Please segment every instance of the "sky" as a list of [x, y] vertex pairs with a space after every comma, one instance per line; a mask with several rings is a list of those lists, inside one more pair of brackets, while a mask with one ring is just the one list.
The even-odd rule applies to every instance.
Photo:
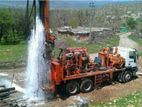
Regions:
[[[142, 1], [142, 0], [76, 0], [77, 1]], [[56, 1], [76, 1], [74, 0], [55, 0]], [[51, 1], [55, 1], [53, 0], [51, 0]]]
[[[142, 1], [142, 0], [48, 0], [51, 1]], [[1, 1], [28, 1], [26, 0], [0, 0]], [[29, 0], [32, 1], [34, 0]]]
[[142, 0], [48, 0], [51, 1], [142, 1]]

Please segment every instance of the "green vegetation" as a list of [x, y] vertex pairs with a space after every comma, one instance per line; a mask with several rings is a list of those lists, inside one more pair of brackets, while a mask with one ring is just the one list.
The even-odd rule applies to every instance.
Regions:
[[[117, 4], [113, 4], [107, 5], [103, 7], [99, 8], [94, 8], [93, 11], [89, 8], [87, 9], [55, 9], [51, 10], [50, 15], [50, 25], [51, 27], [56, 29], [56, 27], [65, 26], [74, 26], [72, 27], [79, 26], [89, 26], [91, 22], [91, 24], [92, 26], [107, 27], [113, 28], [117, 30], [119, 29], [120, 25], [122, 25], [124, 23], [127, 25], [127, 21], [129, 23], [126, 27], [130, 26], [128, 27], [134, 28], [132, 27], [137, 27], [137, 24], [136, 26], [132, 23], [136, 21], [137, 23], [137, 20], [141, 20], [141, 16], [140, 18], [135, 20], [135, 17], [132, 17], [132, 15], [137, 17], [137, 14], [141, 12], [142, 10], [141, 6], [141, 2], [134, 2], [129, 4], [130, 3], [123, 4], [119, 3]], [[89, 19], [91, 18], [92, 20]]]
[[16, 8], [0, 8], [0, 44], [7, 44], [5, 45], [10, 44], [10, 45], [12, 44], [16, 44], [20, 43], [20, 41], [26, 40], [28, 36], [31, 29], [30, 26], [31, 26], [31, 22], [30, 21], [28, 26], [27, 24], [27, 20], [29, 20], [25, 18], [25, 9], [18, 8], [14, 9]]
[[[131, 35], [128, 37], [133, 40], [139, 44], [141, 47], [142, 45], [142, 38], [138, 38], [137, 36]], [[142, 49], [139, 53], [140, 56], [142, 56]]]
[[142, 38], [139, 38], [133, 35], [130, 35], [129, 38], [135, 41], [140, 45], [142, 45]]
[[[90, 43], [83, 41], [85, 42], [78, 42], [74, 40], [70, 37], [64, 37], [66, 36], [63, 37], [62, 35], [61, 40], [65, 40], [63, 41], [65, 45], [65, 46], [72, 47], [86, 47], [88, 49], [89, 53], [94, 53], [98, 52], [101, 48], [106, 47], [111, 47], [118, 46], [119, 42], [119, 36], [115, 35], [117, 36], [115, 36], [112, 38], [107, 39], [103, 42], [99, 43], [94, 44], [96, 43], [92, 44], [88, 44]], [[55, 54], [57, 51], [58, 50], [55, 50]]]
[[[89, 9], [51, 9], [50, 20], [50, 26], [51, 28], [56, 30], [57, 32], [57, 27], [66, 26], [70, 25], [70, 26], [74, 27], [81, 26], [89, 26], [92, 22], [92, 26], [107, 27], [118, 29], [123, 22], [126, 26], [130, 25], [130, 27], [138, 27], [133, 24], [135, 23], [133, 19], [131, 19], [127, 20], [127, 24], [125, 19], [122, 20], [120, 17], [124, 15], [130, 15], [126, 13], [129, 11], [132, 13], [136, 14], [141, 11], [141, 4], [139, 3], [133, 3], [135, 4], [130, 4], [120, 5], [122, 4], [112, 5], [106, 6], [102, 8], [96, 8], [94, 12]], [[0, 62], [3, 61], [14, 61], [21, 60], [25, 59], [27, 51], [27, 45], [25, 44], [20, 44], [21, 40], [25, 42], [28, 37], [30, 31], [33, 24], [32, 22], [33, 20], [33, 16], [28, 20], [25, 17], [26, 9], [22, 8], [0, 8]], [[115, 38], [111, 38], [104, 41], [100, 43], [95, 44], [89, 44], [86, 42], [77, 42], [70, 38], [63, 39], [68, 46], [71, 47], [84, 47], [88, 48], [89, 52], [92, 53], [98, 52], [99, 49], [103, 47], [109, 46], [109, 47], [113, 46], [117, 46], [119, 41], [119, 37], [117, 35]], [[90, 14], [96, 14], [92, 16], [92, 21], [88, 19], [90, 19]], [[138, 24], [140, 28], [142, 24], [138, 23]], [[25, 23], [28, 21], [29, 23]], [[29, 26], [26, 25], [29, 24]], [[57, 53], [56, 50], [55, 53]]]
[[125, 97], [119, 98], [121, 99], [113, 100], [112, 102], [104, 103], [91, 104], [90, 107], [142, 107], [142, 91], [138, 92], [136, 92]]
[[[50, 27], [53, 29], [57, 30], [57, 27], [66, 26], [70, 26], [74, 27], [81, 26], [90, 26], [90, 24], [95, 27], [95, 26], [104, 27], [108, 27], [113, 28], [117, 30], [119, 29], [120, 25], [125, 24], [131, 28], [139, 28], [142, 26], [142, 22], [140, 17], [137, 22], [137, 19], [136, 21], [132, 18], [126, 17], [128, 18], [122, 18], [120, 17], [127, 16], [132, 16], [129, 14], [133, 14], [137, 15], [142, 10], [141, 6], [141, 2], [135, 2], [132, 4], [123, 4], [108, 5], [104, 7], [100, 8], [95, 8], [95, 11], [93, 11], [89, 9], [51, 9], [50, 16]], [[2, 8], [1, 6], [0, 11], [0, 44], [15, 44], [19, 43], [19, 42], [27, 39], [28, 37], [33, 24], [33, 13], [30, 18], [26, 18], [26, 9], [24, 8]], [[90, 20], [90, 18], [92, 15], [92, 20]], [[137, 24], [137, 25], [134, 24], [138, 23]]]
[[[21, 44], [13, 45], [0, 45], [0, 62], [15, 61], [25, 60], [26, 58], [27, 51], [27, 47], [26, 43], [19, 43]], [[63, 39], [63, 36], [62, 38], [67, 46], [72, 47], [86, 47], [89, 51], [91, 53], [99, 52], [97, 51], [103, 47], [110, 46], [108, 47], [117, 46], [119, 42], [119, 38], [120, 37], [116, 36], [113, 38], [107, 39], [106, 42], [105, 42], [98, 44], [89, 44], [86, 42], [78, 42], [69, 37]], [[52, 53], [55, 53], [56, 56], [58, 54], [58, 50], [56, 48], [55, 51]]]
[[11, 45], [0, 45], [0, 62], [17, 61], [25, 60], [27, 52], [27, 46], [24, 42], [23, 44]]
[[131, 29], [135, 29], [137, 25], [137, 21], [132, 18], [127, 18], [126, 20], [127, 26]]
[[31, 28], [30, 28], [32, 24], [30, 19], [29, 26], [27, 26], [27, 19], [25, 17], [25, 12], [26, 12], [24, 8], [0, 8], [0, 62], [18, 61], [25, 60], [27, 51], [27, 48], [26, 41], [29, 35]]

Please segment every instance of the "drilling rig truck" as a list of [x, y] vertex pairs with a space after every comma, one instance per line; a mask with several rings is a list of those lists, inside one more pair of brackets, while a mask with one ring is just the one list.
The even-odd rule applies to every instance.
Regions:
[[49, 88], [52, 93], [64, 90], [64, 92], [66, 92], [70, 95], [77, 94], [75, 93], [82, 92], [88, 92], [101, 85], [102, 83], [107, 82], [118, 81], [124, 83], [129, 81], [135, 76], [138, 69], [137, 66], [138, 55], [136, 49], [127, 48], [119, 47], [116, 47], [112, 48], [106, 48], [102, 49], [94, 59], [95, 60], [90, 59], [89, 55], [86, 48], [71, 48], [61, 49], [61, 52], [58, 58], [52, 58], [51, 61], [51, 73], [50, 78], [51, 82], [50, 87], [44, 87], [45, 90]]
[[71, 48], [71, 47], [63, 49], [61, 47], [60, 51], [61, 50], [58, 57], [51, 57], [52, 46], [53, 47], [54, 46], [55, 36], [52, 36], [49, 32], [49, 17], [48, 0], [39, 0], [40, 17], [42, 21], [45, 28], [45, 32], [47, 49], [47, 55], [51, 55], [47, 58], [49, 58], [51, 63], [50, 80], [50, 84], [43, 86], [43, 90], [46, 91], [51, 90], [49, 91], [53, 93], [58, 92], [64, 90], [63, 92], [67, 92], [69, 95], [73, 95], [79, 92], [84, 92], [84, 93], [88, 92], [101, 85], [102, 83], [107, 82], [111, 82], [115, 80], [117, 80], [124, 83], [129, 81], [135, 76], [138, 69], [137, 66], [138, 57], [138, 53], [136, 49], [119, 47], [108, 48], [104, 48], [98, 52], [97, 56], [93, 59], [92, 60], [89, 56], [88, 50], [86, 48], [82, 47]]

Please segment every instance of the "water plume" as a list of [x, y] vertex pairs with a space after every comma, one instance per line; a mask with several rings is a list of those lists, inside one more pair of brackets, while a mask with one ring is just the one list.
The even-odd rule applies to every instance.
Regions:
[[42, 23], [38, 16], [37, 18], [36, 16], [36, 29], [33, 29], [31, 35], [29, 42], [28, 49], [28, 56], [26, 72], [26, 79], [25, 83], [26, 93], [26, 97], [30, 98], [31, 99], [39, 99], [43, 100], [46, 96], [42, 89], [43, 85], [47, 83], [49, 79], [50, 67], [50, 61], [44, 58], [43, 56], [45, 53], [45, 39], [44, 28]]

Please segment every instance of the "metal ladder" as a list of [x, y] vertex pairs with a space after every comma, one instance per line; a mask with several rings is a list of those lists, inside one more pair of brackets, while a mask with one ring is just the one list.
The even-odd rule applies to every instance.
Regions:
[[101, 85], [103, 81], [103, 77], [102, 74], [98, 74], [100, 75], [96, 75], [95, 78], [95, 87], [97, 87]]

